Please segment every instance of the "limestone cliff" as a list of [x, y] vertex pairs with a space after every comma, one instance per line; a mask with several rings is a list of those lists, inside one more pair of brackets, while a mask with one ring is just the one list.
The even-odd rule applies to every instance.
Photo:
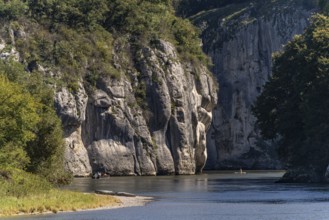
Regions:
[[207, 136], [208, 159], [207, 168], [212, 169], [225, 168], [272, 169], [279, 168], [280, 164], [275, 154], [275, 144], [263, 141], [254, 125], [255, 119], [251, 113], [251, 109], [256, 97], [260, 94], [262, 87], [270, 75], [272, 63], [271, 59], [272, 53], [281, 50], [283, 45], [292, 39], [294, 35], [302, 33], [308, 23], [308, 19], [314, 10], [304, 8], [299, 1], [279, 1], [275, 3], [261, 5], [249, 3], [227, 5], [221, 8], [217, 8], [202, 12], [191, 18], [195, 24], [201, 28], [205, 52], [212, 58], [214, 65], [213, 71], [218, 80], [220, 87], [219, 101], [213, 113], [213, 121]]
[[[212, 119], [212, 110], [217, 101], [216, 86], [206, 67], [201, 65], [196, 66], [186, 62], [181, 62], [175, 48], [172, 44], [160, 40], [152, 47], [146, 46], [132, 52], [129, 45], [116, 44], [115, 56], [117, 68], [126, 73], [120, 78], [100, 78], [94, 87], [87, 92], [81, 82], [78, 91], [71, 93], [65, 88], [56, 93], [56, 104], [57, 110], [62, 119], [65, 131], [67, 147], [66, 154], [66, 163], [67, 169], [80, 176], [88, 175], [91, 171], [103, 166], [107, 169], [110, 175], [145, 175], [168, 174], [193, 174], [202, 170], [207, 159], [206, 144], [206, 133]], [[132, 57], [127, 58], [120, 55], [125, 50], [131, 51]], [[128, 64], [125, 59], [134, 60]]]
[[[105, 169], [111, 175], [195, 174], [202, 171], [207, 159], [206, 142], [206, 134], [212, 120], [212, 111], [217, 101], [217, 84], [206, 66], [207, 60], [200, 47], [200, 41], [194, 28], [189, 22], [175, 16], [171, 3], [159, 1], [101, 1], [94, 4], [83, 4], [79, 1], [72, 1], [65, 3], [58, 1], [36, 4], [20, 1], [20, 10], [13, 10], [17, 5], [9, 1], [5, 3], [8, 9], [8, 17], [0, 19], [2, 25], [0, 29], [0, 59], [17, 62], [30, 74], [39, 73], [45, 83], [54, 89], [55, 109], [62, 122], [65, 142], [65, 168], [76, 176], [87, 176], [100, 168]], [[103, 5], [103, 10], [98, 10], [97, 4]], [[15, 16], [9, 16], [16, 11]]]

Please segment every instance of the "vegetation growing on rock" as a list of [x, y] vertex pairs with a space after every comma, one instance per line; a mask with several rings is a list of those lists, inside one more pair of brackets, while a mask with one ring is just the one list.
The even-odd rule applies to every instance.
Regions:
[[52, 1], [37, 1], [33, 0], [23, 1], [17, 0], [13, 1], [0, 1], [0, 14], [3, 19], [10, 22], [15, 36], [15, 42], [9, 42], [16, 47], [22, 57], [23, 61], [28, 65], [30, 70], [37, 68], [37, 64], [56, 70], [61, 75], [62, 81], [68, 84], [71, 88], [75, 90], [77, 79], [86, 77], [90, 79], [101, 76], [119, 77], [122, 72], [114, 64], [112, 51], [114, 39], [125, 38], [137, 48], [141, 45], [150, 45], [152, 41], [160, 39], [168, 40], [176, 45], [182, 57], [197, 61], [208, 62], [200, 47], [199, 33], [188, 21], [175, 16], [171, 1], [167, 0], [152, 1], [148, 0], [138, 1], [132, 0], [124, 1], [118, 0], [112, 1], [98, 0], [90, 2], [86, 0]]

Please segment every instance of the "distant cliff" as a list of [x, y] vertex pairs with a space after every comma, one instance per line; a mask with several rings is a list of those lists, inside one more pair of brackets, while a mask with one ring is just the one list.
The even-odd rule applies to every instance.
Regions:
[[276, 148], [275, 143], [265, 141], [260, 137], [259, 132], [255, 126], [255, 119], [251, 112], [251, 108], [256, 98], [260, 93], [264, 84], [267, 80], [271, 73], [272, 61], [272, 53], [281, 50], [283, 46], [297, 34], [301, 34], [308, 24], [308, 19], [314, 10], [310, 4], [305, 5], [302, 1], [284, 1], [252, 3], [253, 1], [244, 1], [244, 3], [236, 4], [227, 4], [222, 7], [215, 7], [190, 17], [193, 22], [202, 29], [203, 49], [213, 59], [213, 72], [218, 80], [220, 89], [218, 104], [213, 113], [213, 121], [207, 136], [208, 160], [207, 169], [229, 169], [234, 168], [263, 169], [275, 169], [281, 167], [276, 155]]

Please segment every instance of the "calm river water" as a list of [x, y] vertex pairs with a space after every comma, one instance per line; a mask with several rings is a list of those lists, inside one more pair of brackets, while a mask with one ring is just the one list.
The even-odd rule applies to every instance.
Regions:
[[235, 174], [231, 172], [223, 173], [210, 173], [193, 176], [170, 176], [148, 177], [113, 177], [99, 180], [85, 179], [75, 179], [73, 183], [68, 189], [89, 192], [99, 189], [104, 189], [116, 191], [123, 191], [142, 195], [155, 197], [155, 201], [150, 203], [143, 207], [135, 207], [111, 210], [91, 211], [27, 217], [17, 217], [8, 219], [47, 219], [70, 220], [149, 220], [270, 220], [329, 220], [329, 185], [278, 184], [274, 183], [283, 173], [281, 172], [249, 172], [245, 175]]

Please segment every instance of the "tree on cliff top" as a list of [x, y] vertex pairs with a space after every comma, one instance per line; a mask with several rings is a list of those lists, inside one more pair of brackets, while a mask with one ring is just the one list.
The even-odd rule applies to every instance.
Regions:
[[329, 96], [329, 18], [323, 15], [314, 15], [311, 20], [311, 24], [303, 35], [295, 37], [293, 41], [289, 42], [285, 47], [283, 52], [275, 56], [273, 70], [273, 76], [265, 86], [263, 92], [258, 98], [253, 110], [262, 134], [266, 138], [271, 139], [276, 138], [280, 138], [280, 155], [291, 168], [302, 168], [309, 167], [323, 174], [329, 162]]

